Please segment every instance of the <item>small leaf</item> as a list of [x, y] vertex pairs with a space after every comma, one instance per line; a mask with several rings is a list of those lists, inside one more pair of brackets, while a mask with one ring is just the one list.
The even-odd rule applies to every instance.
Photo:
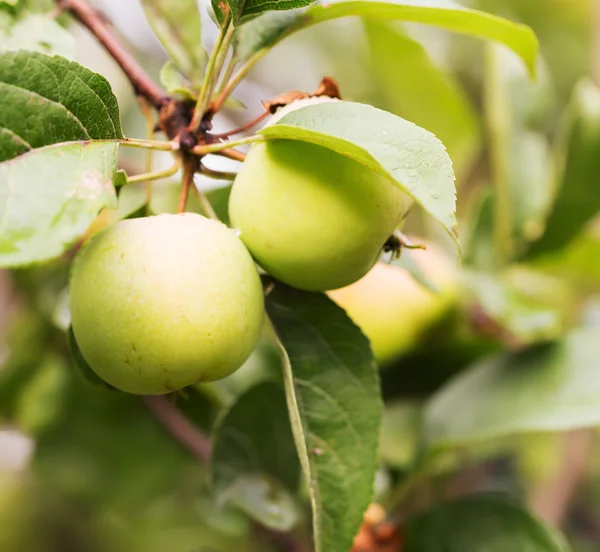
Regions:
[[[274, 383], [266, 382], [258, 384], [240, 396], [237, 400], [221, 418], [213, 431], [213, 450], [210, 463], [212, 484], [215, 496], [220, 507], [232, 502], [262, 524], [277, 530], [290, 530], [298, 517], [291, 494], [297, 490], [299, 479], [299, 465], [288, 415], [283, 389]], [[274, 443], [278, 451], [274, 455]]]
[[4, 36], [0, 35], [0, 50], [27, 50], [39, 52], [45, 54], [56, 54], [68, 59], [74, 59], [76, 55], [76, 41], [72, 34], [54, 20], [45, 15], [29, 13], [7, 30]]
[[565, 247], [574, 239], [587, 223], [600, 209], [600, 197], [597, 192], [597, 177], [600, 172], [600, 157], [598, 153], [600, 146], [600, 89], [590, 81], [584, 80], [576, 88], [571, 102], [566, 111], [555, 152], [558, 179], [557, 186], [558, 190], [545, 225], [545, 229], [539, 240], [533, 243], [527, 255], [531, 257], [542, 255]]
[[[458, 174], [463, 174], [468, 170], [480, 148], [480, 124], [477, 114], [459, 83], [433, 63], [424, 47], [396, 26], [374, 20], [366, 20], [364, 25], [368, 42], [370, 68], [375, 76], [375, 85], [382, 95], [383, 103], [380, 107], [409, 120], [435, 134], [445, 146]], [[401, 70], [389, 70], [396, 66]]]
[[[8, 160], [31, 149], [62, 142], [95, 139], [101, 140], [122, 138], [117, 101], [106, 79], [76, 63], [57, 56], [50, 57], [36, 52], [24, 51], [7, 51], [0, 54], [0, 104], [4, 107], [0, 112], [0, 161]], [[39, 174], [51, 174], [45, 171]]]
[[600, 425], [600, 381], [596, 376], [600, 332], [598, 328], [586, 328], [573, 331], [565, 336], [561, 341], [539, 344], [519, 352], [494, 355], [478, 362], [465, 372], [460, 374], [433, 396], [426, 407], [425, 418], [425, 438], [431, 450], [461, 446], [521, 433], [541, 431], [560, 431]]
[[232, 16], [232, 20], [235, 25], [244, 23], [266, 12], [290, 10], [307, 6], [316, 0], [212, 0], [212, 6], [217, 16], [218, 21], [222, 23], [224, 19], [223, 12], [220, 5], [222, 2], [226, 1]]
[[159, 76], [161, 83], [165, 88], [169, 94], [178, 94], [187, 100], [196, 100], [196, 95], [189, 88], [189, 83], [178, 70], [172, 60], [167, 60], [161, 68]]
[[243, 29], [244, 36], [239, 38], [238, 55], [242, 60], [260, 51], [269, 49], [281, 40], [295, 32], [319, 23], [349, 16], [360, 16], [371, 19], [384, 19], [429, 24], [460, 33], [480, 38], [499, 42], [510, 48], [522, 58], [532, 74], [535, 72], [536, 62], [539, 46], [534, 32], [528, 27], [488, 13], [464, 7], [450, 0], [397, 0], [393, 2], [384, 2], [355, 0], [312, 6], [305, 10], [297, 10], [290, 18], [275, 17], [280, 14], [267, 14], [245, 25], [255, 29]]
[[303, 292], [275, 282], [266, 299], [267, 311], [286, 356], [284, 376], [288, 404], [296, 445], [311, 497], [316, 552], [347, 552], [361, 523], [362, 516], [373, 496], [374, 479], [378, 468], [377, 450], [382, 408], [376, 364], [366, 338], [342, 310], [323, 294]]
[[201, 82], [207, 62], [208, 56], [201, 43], [201, 19], [196, 0], [142, 0], [142, 4], [147, 20], [171, 59], [180, 71], [195, 85]]
[[117, 143], [92, 142], [88, 144], [74, 143], [51, 146], [32, 151], [17, 158], [0, 164], [0, 267], [21, 266], [54, 258], [62, 253], [85, 232], [102, 208], [108, 206], [116, 207], [116, 196], [112, 181], [117, 171]]
[[406, 120], [368, 105], [343, 101], [332, 101], [302, 107], [285, 115], [275, 123], [264, 128], [258, 132], [269, 139], [289, 139], [306, 141], [331, 149], [391, 178], [441, 224], [456, 241], [457, 235], [455, 212], [455, 190], [452, 164], [442, 143], [431, 133]]
[[569, 552], [570, 548], [559, 535], [517, 504], [506, 497], [489, 493], [464, 497], [456, 501], [440, 505], [410, 520], [407, 525], [404, 552], [448, 552], [456, 550], [462, 552], [513, 552]]

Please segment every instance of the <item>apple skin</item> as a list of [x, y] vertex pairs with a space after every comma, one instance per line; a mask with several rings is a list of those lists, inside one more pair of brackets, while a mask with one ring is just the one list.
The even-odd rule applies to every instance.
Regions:
[[258, 341], [263, 322], [264, 300], [261, 282], [251, 256], [236, 235], [222, 223], [191, 213], [176, 215], [166, 214], [122, 221], [92, 238], [83, 248], [74, 265], [71, 278], [70, 299], [73, 331], [82, 355], [99, 377], [118, 389], [135, 394], [161, 394], [171, 392], [194, 383], [224, 378], [239, 368], [249, 356]]
[[[353, 284], [342, 289], [331, 291], [327, 295], [343, 308], [369, 339], [376, 359], [382, 365], [389, 363], [411, 349], [424, 331], [441, 318], [457, 300], [459, 295], [459, 278], [457, 269], [443, 253], [432, 245], [427, 245], [427, 249], [410, 251], [414, 259], [428, 279], [439, 289], [436, 293], [428, 290], [420, 284], [403, 268], [381, 262], [377, 263], [366, 276]], [[414, 243], [422, 243], [418, 238], [413, 238]]]
[[229, 213], [232, 226], [240, 231], [240, 237], [258, 263], [269, 273], [286, 284], [303, 290], [322, 291], [343, 287], [361, 278], [377, 261], [384, 243], [400, 223], [410, 198], [392, 181], [357, 162], [321, 146], [294, 140], [274, 140], [253, 145], [234, 183], [229, 202]]

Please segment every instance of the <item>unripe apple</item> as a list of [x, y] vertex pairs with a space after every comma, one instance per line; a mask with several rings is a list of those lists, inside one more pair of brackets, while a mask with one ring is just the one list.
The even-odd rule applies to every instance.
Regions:
[[441, 318], [454, 303], [458, 295], [458, 274], [456, 269], [445, 255], [432, 245], [428, 245], [426, 250], [415, 250], [410, 252], [427, 279], [438, 288], [437, 292], [430, 291], [419, 283], [403, 268], [381, 262], [376, 264], [367, 275], [355, 283], [345, 288], [329, 292], [329, 296], [343, 308], [369, 339], [375, 356], [379, 363], [385, 364], [401, 355], [412, 347], [424, 331]]
[[229, 202], [229, 213], [232, 226], [241, 232], [240, 237], [258, 263], [270, 274], [293, 287], [314, 291], [337, 289], [358, 280], [376, 263], [384, 244], [399, 224], [410, 200], [392, 180], [349, 158], [321, 146], [295, 140], [270, 140], [252, 146], [233, 186]]
[[135, 394], [158, 394], [170, 392], [197, 382], [220, 379], [237, 370], [247, 358], [257, 343], [263, 320], [263, 296], [261, 282], [251, 256], [234, 232], [221, 223], [192, 213], [176, 215], [166, 214], [122, 221], [97, 235], [86, 244], [76, 260], [71, 278], [70, 297], [73, 331], [82, 355], [93, 370], [103, 379], [118, 389]]

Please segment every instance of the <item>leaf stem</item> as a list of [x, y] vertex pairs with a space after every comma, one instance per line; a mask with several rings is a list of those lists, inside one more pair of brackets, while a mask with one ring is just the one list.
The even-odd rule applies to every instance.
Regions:
[[255, 63], [261, 59], [269, 50], [265, 49], [256, 53], [243, 64], [238, 71], [225, 86], [213, 103], [210, 109], [211, 112], [216, 113], [221, 109], [226, 100], [240, 83], [247, 75]]
[[222, 180], [230, 180], [230, 181], [234, 180], [237, 175], [237, 172], [231, 172], [217, 171], [209, 168], [202, 164], [200, 164], [200, 172], [206, 176], [212, 178]]
[[164, 91], [156, 85], [134, 58], [126, 51], [116, 39], [101, 15], [83, 0], [57, 0], [58, 9], [66, 10], [91, 32], [119, 65], [127, 77], [134, 89], [136, 95], [146, 98], [151, 105], [158, 109], [168, 100]]
[[125, 138], [123, 139], [115, 140], [122, 145], [128, 147], [138, 148], [162, 151], [178, 151], [178, 144], [171, 142], [159, 141], [143, 139]]
[[219, 151], [213, 152], [214, 154], [232, 159], [237, 161], [244, 162], [246, 158], [246, 154], [237, 150], [233, 149], [224, 149]]
[[204, 155], [212, 153], [217, 153], [237, 146], [249, 144], [264, 141], [264, 137], [257, 135], [252, 136], [232, 141], [214, 144], [200, 145], [195, 146], [190, 152], [196, 155]]
[[198, 189], [198, 188], [194, 186], [196, 192], [201, 205], [205, 215], [209, 218], [216, 220], [220, 220], [213, 208], [212, 205], [205, 194]]
[[218, 35], [216, 43], [210, 55], [204, 79], [189, 128], [192, 132], [199, 128], [214, 90], [214, 87], [218, 79], [225, 61], [232, 41], [235, 28], [231, 23], [231, 19], [228, 13], [222, 25]]
[[181, 163], [178, 162], [169, 168], [164, 170], [156, 171], [135, 175], [131, 177], [128, 176], [127, 181], [128, 184], [145, 181], [149, 182], [172, 176], [178, 172], [181, 167]]

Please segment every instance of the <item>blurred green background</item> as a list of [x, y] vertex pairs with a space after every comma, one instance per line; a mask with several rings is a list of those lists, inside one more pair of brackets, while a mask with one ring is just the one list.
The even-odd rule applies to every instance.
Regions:
[[[532, 83], [519, 59], [506, 49], [428, 27], [352, 19], [316, 26], [285, 41], [267, 55], [234, 94], [247, 108], [228, 109], [216, 127], [217, 133], [249, 120], [261, 112], [260, 102], [290, 89], [314, 90], [324, 74], [337, 79], [344, 98], [385, 108], [432, 131], [446, 144], [457, 174], [458, 209], [464, 257], [460, 270], [447, 238], [438, 226], [416, 209], [410, 213], [404, 230], [416, 239], [435, 244], [447, 264], [429, 269], [409, 252], [402, 256], [401, 281], [411, 272], [426, 283], [452, 280], [452, 299], [417, 324], [401, 292], [389, 323], [397, 328], [396, 349], [382, 361], [382, 383], [386, 409], [377, 497], [384, 503], [404, 477], [418, 448], [422, 406], [452, 378], [495, 352], [528, 350], [600, 325], [600, 89], [600, 23], [591, 0], [479, 0], [465, 3], [528, 24], [536, 31], [542, 47], [537, 80]], [[73, 364], [65, 334], [70, 322], [66, 296], [69, 256], [41, 267], [0, 273], [0, 552], [179, 552], [267, 550], [274, 544], [256, 529], [240, 505], [220, 508], [213, 503], [206, 481], [206, 468], [170, 437], [139, 398], [114, 392], [85, 379]], [[497, 387], [498, 393], [476, 407], [488, 415], [489, 426], [476, 429], [491, 438], [470, 441], [444, 459], [430, 484], [443, 496], [481, 490], [501, 490], [523, 497], [540, 517], [564, 529], [576, 552], [598, 550], [600, 539], [600, 451], [595, 429], [542, 433], [511, 422], [523, 400], [535, 402], [544, 382], [534, 374], [521, 388]], [[267, 329], [262, 343], [241, 371], [220, 383], [192, 390], [177, 403], [198, 426], [208, 431], [222, 408], [257, 380], [277, 377], [281, 359]], [[84, 29], [72, 24], [77, 61], [108, 77], [118, 98], [126, 136], [145, 137], [147, 124], [127, 81], [110, 58]], [[124, 41], [155, 78], [167, 57], [147, 24], [138, 1], [100, 0], [94, 3], [114, 24]], [[156, 185], [152, 207], [155, 212], [176, 211], [177, 179]], [[144, 187], [132, 185], [123, 191], [119, 213], [104, 214], [109, 218], [133, 212], [143, 200]], [[197, 186], [208, 191], [218, 213], [226, 213], [226, 184], [197, 178]], [[588, 364], [582, 386], [599, 387], [600, 343], [581, 361]], [[148, 162], [143, 151], [127, 150], [121, 160], [128, 173], [143, 173]], [[19, 0], [9, 10], [48, 10], [52, 3], [42, 0]], [[205, 25], [203, 41], [209, 48], [217, 36], [201, 1]], [[306, 533], [309, 506], [302, 496], [297, 531]], [[393, 282], [368, 299], [372, 307], [395, 292]], [[209, 166], [223, 170], [235, 170], [235, 163], [218, 158]], [[170, 165], [167, 154], [155, 154], [152, 163], [155, 168]], [[458, 406], [466, 418], [476, 415], [468, 400]], [[431, 488], [420, 489], [420, 500], [431, 501]], [[507, 362], [528, 370], [527, 358]]]

